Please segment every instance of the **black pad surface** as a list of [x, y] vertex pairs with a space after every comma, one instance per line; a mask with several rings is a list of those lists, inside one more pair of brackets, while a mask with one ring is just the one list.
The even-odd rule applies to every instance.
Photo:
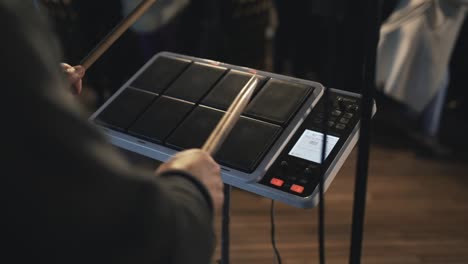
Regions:
[[261, 160], [274, 143], [281, 132], [281, 127], [276, 125], [245, 117], [241, 117], [233, 129], [215, 157], [219, 162], [232, 168], [235, 168], [249, 173], [255, 170]]
[[255, 97], [248, 107], [245, 113], [249, 116], [282, 125], [285, 125], [302, 105], [308, 95], [313, 89], [312, 87], [300, 84], [274, 79], [270, 79]]
[[163, 142], [191, 110], [195, 104], [170, 97], [162, 96], [156, 100], [148, 109], [135, 123], [129, 130], [130, 133], [150, 140], [159, 143]]
[[[233, 70], [232, 70], [227, 73], [219, 83], [215, 86], [205, 98], [201, 104], [223, 110], [227, 110], [228, 108], [242, 89], [247, 83], [254, 74]], [[260, 82], [259, 83], [256, 89], [256, 92], [261, 88], [266, 78], [261, 76], [258, 76]]]
[[156, 96], [156, 94], [136, 89], [127, 88], [101, 112], [97, 118], [97, 121], [105, 125], [110, 126], [121, 131], [125, 131], [151, 103]]
[[197, 102], [213, 87], [215, 83], [219, 80], [226, 70], [226, 68], [218, 67], [206, 64], [198, 63], [193, 63], [177, 79], [168, 89], [165, 94], [166, 95], [177, 98], [192, 102]]
[[201, 106], [197, 106], [192, 112], [172, 134], [166, 141], [167, 145], [180, 149], [199, 148], [203, 145], [222, 117], [224, 112], [214, 109]]
[[[221, 148], [215, 158], [221, 163], [240, 170], [248, 172], [252, 172], [275, 141], [281, 131], [281, 127], [275, 125], [245, 117], [241, 117], [236, 125], [231, 132]], [[183, 122], [167, 140], [167, 144], [178, 149], [200, 148], [205, 142], [222, 117], [224, 112], [214, 109], [202, 106], [198, 106]]]
[[190, 64], [190, 60], [160, 56], [147, 68], [144, 71], [130, 86], [141, 89], [161, 94], [188, 66]]

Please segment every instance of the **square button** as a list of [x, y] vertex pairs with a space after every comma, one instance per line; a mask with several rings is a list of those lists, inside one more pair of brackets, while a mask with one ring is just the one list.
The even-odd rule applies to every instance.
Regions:
[[138, 76], [135, 80], [130, 86], [160, 94], [166, 90], [169, 86], [189, 65], [191, 61], [184, 59], [160, 56]]
[[207, 94], [219, 79], [220, 79], [227, 69], [225, 68], [196, 62], [190, 65], [174, 82], [168, 89], [165, 93], [165, 95], [196, 103], [201, 100], [203, 96]]
[[332, 116], [339, 116], [343, 113], [339, 110], [335, 110], [332, 112]]
[[344, 117], [340, 119], [340, 123], [347, 124], [348, 124], [350, 120], [347, 118]]
[[299, 185], [293, 184], [290, 189], [291, 190], [295, 192], [300, 194], [303, 193], [304, 189], [304, 187]]
[[336, 127], [337, 129], [342, 130], [346, 128], [346, 125], [342, 124], [337, 124]]
[[274, 185], [278, 187], [281, 187], [284, 183], [284, 181], [280, 179], [276, 178], [272, 178], [270, 182], [273, 186]]

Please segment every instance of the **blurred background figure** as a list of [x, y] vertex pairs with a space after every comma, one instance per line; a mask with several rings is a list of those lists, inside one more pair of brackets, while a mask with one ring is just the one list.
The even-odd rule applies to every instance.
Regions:
[[401, 118], [398, 123], [406, 127], [409, 136], [418, 142], [434, 155], [449, 155], [449, 150], [438, 142], [438, 137], [450, 79], [449, 63], [465, 17], [467, 1], [409, 0], [401, 0], [393, 12], [381, 27], [381, 36], [378, 51], [377, 84], [383, 95], [401, 104], [400, 109], [400, 114], [405, 115], [409, 122], [401, 124]]
[[[159, 0], [133, 27], [133, 31], [138, 35], [140, 47], [144, 60], [148, 60], [156, 53], [163, 50], [172, 50], [176, 52], [186, 52], [184, 49], [185, 44], [183, 40], [184, 39], [183, 30], [183, 19], [190, 1], [188, 0]], [[127, 16], [141, 1], [129, 0], [121, 0], [123, 12], [123, 16]]]

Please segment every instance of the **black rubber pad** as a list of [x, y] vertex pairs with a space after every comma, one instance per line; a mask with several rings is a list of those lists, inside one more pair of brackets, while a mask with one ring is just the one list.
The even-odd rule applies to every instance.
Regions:
[[225, 72], [226, 68], [219, 67], [206, 64], [198, 63], [193, 63], [182, 73], [168, 89], [165, 94], [169, 96], [182, 99], [187, 101], [196, 103], [201, 100], [204, 95], [208, 92], [221, 77]]
[[245, 117], [241, 117], [236, 125], [233, 129], [215, 157], [220, 163], [236, 169], [250, 173], [255, 170], [260, 162], [276, 140], [282, 130], [280, 126], [257, 120]]
[[135, 123], [129, 130], [130, 133], [158, 143], [163, 142], [178, 125], [191, 110], [195, 105], [192, 103], [173, 98], [162, 96], [155, 101], [148, 109]]
[[201, 106], [197, 106], [190, 114], [174, 132], [168, 139], [166, 144], [175, 148], [178, 149], [201, 148], [213, 130], [222, 117], [224, 112], [214, 109]]
[[167, 89], [172, 82], [187, 68], [191, 61], [183, 59], [177, 58], [172, 58], [160, 56], [147, 68], [144, 71], [130, 86], [160, 94]]
[[[225, 76], [211, 91], [205, 98], [201, 104], [223, 110], [227, 110], [238, 94], [251, 78], [253, 74], [238, 71], [234, 70], [230, 70]], [[262, 87], [266, 78], [262, 76], [258, 76], [259, 80], [259, 84], [257, 85], [256, 92]]]
[[107, 126], [123, 131], [127, 130], [138, 117], [142, 114], [155, 98], [156, 94], [136, 89], [127, 88], [105, 108], [99, 115], [96, 120], [98, 122]]
[[[261, 121], [245, 117], [241, 117], [236, 125], [233, 129], [215, 157], [220, 163], [244, 171], [249, 172], [254, 171], [260, 161], [273, 144], [281, 131], [281, 127]], [[225, 112], [202, 106], [198, 106], [183, 122], [167, 140], [167, 145], [178, 149], [201, 148]]]
[[275, 79], [270, 79], [255, 97], [246, 110], [246, 114], [249, 116], [282, 125], [286, 125], [287, 123], [302, 105], [307, 97], [313, 89], [312, 87], [306, 85], [288, 82]]

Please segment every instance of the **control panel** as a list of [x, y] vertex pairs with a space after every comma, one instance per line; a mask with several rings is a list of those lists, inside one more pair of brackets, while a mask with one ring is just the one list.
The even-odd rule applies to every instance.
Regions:
[[[326, 96], [323, 96], [316, 107], [314, 108], [261, 180], [261, 184], [295, 195], [302, 197], [309, 197], [316, 191], [320, 180], [320, 175], [337, 168], [331, 166], [341, 150], [346, 147], [347, 142], [356, 130], [359, 122], [360, 110], [360, 97], [349, 94], [341, 93], [336, 90], [331, 90], [329, 96], [329, 102], [327, 107], [325, 104]], [[324, 151], [323, 147], [324, 143], [326, 147]]]

